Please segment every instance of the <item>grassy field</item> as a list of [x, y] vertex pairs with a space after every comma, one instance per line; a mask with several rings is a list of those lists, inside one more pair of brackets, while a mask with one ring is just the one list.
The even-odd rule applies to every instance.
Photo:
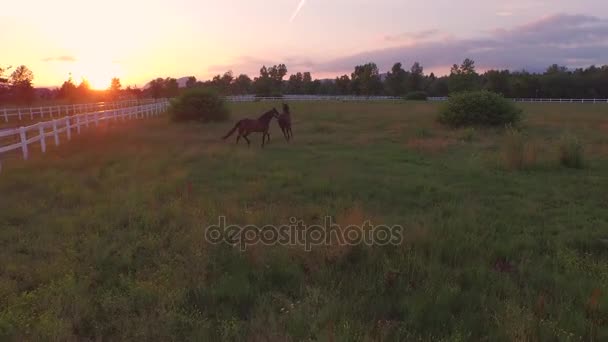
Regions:
[[[273, 121], [271, 144], [262, 151], [260, 135], [253, 137], [251, 148], [220, 139], [240, 117], [260, 115], [270, 103], [234, 104], [232, 122], [217, 124], [171, 124], [164, 118], [93, 129], [43, 156], [36, 149], [28, 162], [9, 157], [0, 176], [0, 340], [149, 340], [352, 341], [356, 340], [491, 341], [608, 341], [608, 105], [525, 104], [520, 139], [525, 140], [525, 168], [512, 170], [503, 129], [450, 130], [435, 124], [437, 105], [428, 103], [293, 103], [295, 141], [286, 144]], [[233, 224], [287, 224], [292, 216], [317, 225], [329, 214], [342, 226], [365, 222], [404, 226], [403, 243], [397, 246], [321, 246], [307, 253], [299, 246], [252, 246], [244, 252], [225, 244], [215, 245], [205, 242], [205, 229], [223, 214]], [[565, 132], [579, 137], [585, 149], [586, 168], [571, 169], [561, 166], [557, 157], [560, 138]]]

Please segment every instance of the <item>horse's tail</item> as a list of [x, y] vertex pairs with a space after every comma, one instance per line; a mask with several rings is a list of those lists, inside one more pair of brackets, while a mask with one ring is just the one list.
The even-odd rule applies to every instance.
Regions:
[[238, 122], [237, 122], [232, 130], [227, 133], [222, 139], [224, 139], [224, 140], [228, 138], [232, 135], [234, 134], [234, 133], [239, 127], [242, 121], [242, 120]]

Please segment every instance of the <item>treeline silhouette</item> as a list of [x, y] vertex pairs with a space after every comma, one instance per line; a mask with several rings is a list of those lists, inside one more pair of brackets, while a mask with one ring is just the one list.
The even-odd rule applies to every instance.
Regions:
[[[186, 87], [203, 87], [212, 89], [223, 95], [234, 95], [255, 94], [259, 96], [277, 96], [285, 94], [332, 95], [369, 95], [406, 96], [407, 94], [423, 92], [430, 96], [443, 96], [462, 91], [484, 89], [502, 94], [507, 97], [530, 98], [608, 98], [608, 64], [600, 67], [593, 66], [571, 70], [563, 66], [552, 65], [542, 73], [533, 73], [525, 71], [494, 70], [478, 73], [473, 60], [465, 59], [460, 65], [454, 64], [449, 75], [437, 77], [434, 73], [426, 74], [422, 65], [416, 61], [407, 71], [401, 63], [395, 63], [389, 72], [381, 74], [375, 62], [356, 66], [351, 74], [323, 80], [313, 79], [310, 72], [296, 73], [287, 77], [288, 70], [284, 64], [261, 68], [259, 76], [253, 79], [244, 74], [235, 77], [231, 71], [216, 76], [211, 80], [203, 82], [198, 81], [193, 77], [189, 78]], [[154, 90], [155, 95], [162, 94], [163, 90]]]
[[85, 78], [77, 85], [70, 76], [59, 88], [52, 89], [44, 88], [33, 88], [34, 73], [25, 66], [21, 65], [11, 72], [12, 67], [0, 67], [0, 104], [31, 104], [39, 100], [58, 101], [68, 103], [79, 103], [103, 101], [112, 101], [124, 99], [140, 98], [146, 96], [141, 89], [129, 86], [123, 89], [119, 78], [112, 78], [110, 87], [105, 90], [99, 90], [91, 89], [89, 82]]
[[285, 63], [268, 67], [262, 66], [257, 77], [252, 78], [245, 74], [235, 75], [230, 71], [206, 81], [200, 81], [193, 77], [178, 80], [174, 78], [156, 78], [140, 89], [132, 86], [123, 88], [119, 79], [114, 77], [108, 90], [93, 90], [85, 79], [77, 85], [70, 76], [59, 89], [35, 89], [32, 84], [34, 73], [23, 65], [13, 69], [0, 67], [0, 103], [17, 103], [29, 104], [36, 100], [57, 100], [72, 103], [141, 98], [160, 98], [175, 97], [185, 88], [208, 88], [222, 95], [236, 95], [279, 96], [283, 94], [316, 95], [366, 95], [408, 96], [412, 94], [436, 97], [463, 91], [485, 89], [513, 98], [608, 98], [608, 66], [571, 69], [553, 64], [542, 73], [533, 73], [525, 71], [489, 70], [482, 73], [477, 72], [474, 61], [466, 58], [461, 64], [452, 66], [449, 75], [437, 77], [434, 73], [426, 74], [422, 65], [416, 61], [407, 69], [400, 63], [396, 63], [385, 73], [381, 73], [376, 64], [372, 62], [356, 66], [350, 75], [344, 75], [331, 79], [313, 79], [311, 72], [299, 72], [289, 75]]

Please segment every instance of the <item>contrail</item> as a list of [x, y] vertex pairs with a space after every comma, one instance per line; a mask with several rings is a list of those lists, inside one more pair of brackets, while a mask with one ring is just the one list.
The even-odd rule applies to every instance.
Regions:
[[301, 0], [298, 6], [294, 12], [290, 19], [290, 24], [295, 19], [304, 5], [305, 5], [306, 1], [307, 0]]

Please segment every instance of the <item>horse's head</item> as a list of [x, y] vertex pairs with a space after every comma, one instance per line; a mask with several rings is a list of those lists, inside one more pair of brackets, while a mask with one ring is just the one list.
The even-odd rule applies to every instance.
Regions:
[[283, 112], [286, 113], [290, 113], [290, 109], [287, 103], [283, 103]]
[[271, 111], [271, 112], [275, 118], [279, 118], [280, 114], [274, 106], [272, 110]]

